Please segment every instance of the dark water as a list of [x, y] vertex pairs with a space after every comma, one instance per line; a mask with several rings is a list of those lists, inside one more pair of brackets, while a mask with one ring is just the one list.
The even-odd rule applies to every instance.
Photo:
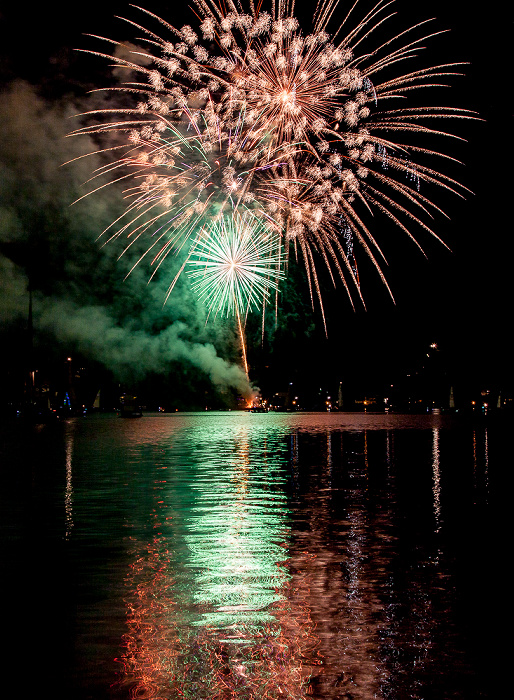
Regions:
[[133, 421], [100, 415], [44, 427], [3, 426], [1, 455], [4, 636], [10, 653], [5, 668], [16, 681], [18, 699], [48, 691], [52, 699], [203, 698], [451, 699], [495, 698], [498, 611], [497, 513], [504, 471], [513, 462], [504, 422], [465, 420], [443, 416], [203, 413], [147, 416]]

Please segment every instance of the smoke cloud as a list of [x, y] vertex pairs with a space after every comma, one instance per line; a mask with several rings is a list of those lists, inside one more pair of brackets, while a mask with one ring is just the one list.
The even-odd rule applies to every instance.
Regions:
[[43, 308], [38, 317], [39, 326], [43, 329], [53, 332], [59, 341], [73, 340], [87, 356], [101, 359], [108, 367], [116, 369], [118, 376], [131, 376], [138, 380], [149, 372], [164, 373], [168, 370], [170, 361], [188, 362], [206, 373], [212, 382], [219, 387], [233, 387], [243, 394], [248, 393], [248, 381], [242, 369], [234, 364], [230, 364], [217, 355], [215, 347], [210, 343], [200, 344], [180, 337], [189, 332], [186, 323], [177, 321], [156, 334], [151, 335], [143, 330], [134, 330], [120, 325], [101, 307], [77, 307], [66, 300], [43, 300]]
[[231, 388], [247, 397], [253, 393], [244, 371], [236, 362], [234, 333], [218, 324], [205, 321], [205, 312], [192, 296], [185, 278], [176, 286], [167, 304], [163, 306], [165, 292], [179, 262], [170, 256], [170, 267], [148, 285], [149, 268], [138, 268], [124, 280], [125, 275], [142, 252], [136, 247], [118, 261], [122, 247], [115, 241], [102, 248], [98, 236], [124, 211], [123, 193], [111, 185], [83, 199], [85, 182], [91, 177], [97, 155], [81, 159], [82, 154], [96, 151], [96, 145], [86, 137], [66, 138], [66, 134], [78, 125], [69, 118], [85, 109], [76, 99], [60, 99], [50, 103], [39, 96], [32, 86], [16, 81], [4, 92], [0, 107], [2, 130], [0, 134], [0, 310], [4, 323], [9, 324], [26, 315], [29, 279], [34, 295], [34, 325], [36, 330], [52, 334], [65, 348], [69, 342], [87, 357], [101, 363], [120, 378], [142, 379], [148, 372], [165, 374], [173, 361], [199, 369], [219, 389]]

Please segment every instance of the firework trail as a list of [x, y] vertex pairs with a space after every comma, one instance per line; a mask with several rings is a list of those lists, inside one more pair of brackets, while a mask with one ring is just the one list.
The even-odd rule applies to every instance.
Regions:
[[[476, 118], [469, 111], [450, 107], [425, 107], [409, 100], [421, 90], [440, 86], [447, 76], [458, 75], [459, 62], [408, 68], [427, 40], [441, 33], [427, 31], [428, 20], [378, 39], [393, 18], [390, 1], [380, 0], [355, 21], [357, 1], [346, 12], [340, 0], [319, 0], [310, 33], [303, 32], [289, 0], [273, 0], [270, 12], [250, 0], [247, 13], [232, 1], [194, 0], [197, 27], [175, 27], [146, 9], [135, 7], [154, 30], [130, 19], [125, 20], [137, 31], [139, 48], [130, 48], [130, 60], [98, 51], [86, 51], [108, 59], [127, 72], [127, 83], [109, 89], [130, 95], [134, 106], [88, 112], [89, 117], [101, 119], [73, 132], [118, 139], [101, 150], [118, 153], [118, 159], [97, 171], [94, 177], [110, 174], [112, 182], [127, 182], [128, 205], [125, 214], [104, 233], [110, 238], [125, 237], [127, 249], [144, 234], [150, 240], [142, 259], [148, 256], [156, 272], [169, 253], [185, 250], [186, 268], [190, 261], [211, 271], [201, 279], [193, 275], [196, 290], [211, 308], [240, 314], [243, 304], [264, 303], [280, 281], [279, 266], [268, 267], [269, 256], [286, 261], [290, 251], [303, 259], [313, 302], [316, 297], [323, 311], [317, 267], [322, 262], [334, 282], [341, 280], [351, 301], [354, 293], [363, 302], [357, 258], [360, 252], [369, 258], [389, 291], [384, 274], [385, 257], [365, 218], [376, 213], [384, 214], [420, 248], [416, 236], [419, 229], [439, 238], [425, 221], [441, 210], [424, 191], [436, 185], [461, 196], [465, 188], [442, 172], [423, 164], [423, 159], [453, 159], [425, 145], [425, 138], [459, 137], [429, 125], [431, 120]], [[242, 222], [261, 221], [248, 235], [272, 285], [258, 275], [249, 284], [221, 273], [222, 247]], [[120, 50], [123, 44], [97, 36]], [[267, 243], [255, 243], [260, 231]]]

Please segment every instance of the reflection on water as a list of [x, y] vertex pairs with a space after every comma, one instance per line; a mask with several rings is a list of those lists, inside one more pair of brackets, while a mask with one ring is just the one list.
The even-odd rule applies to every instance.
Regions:
[[76, 425], [76, 421], [71, 421], [66, 424], [65, 431], [65, 453], [66, 475], [65, 498], [65, 517], [66, 527], [65, 538], [69, 539], [73, 525], [73, 485], [72, 474], [73, 446], [74, 436]]
[[433, 428], [433, 444], [432, 449], [433, 471], [433, 483], [434, 505], [434, 509], [436, 525], [436, 532], [438, 532], [440, 528], [441, 513], [440, 492], [441, 487], [440, 484], [440, 462], [439, 439], [439, 428]]
[[287, 443], [272, 432], [249, 425], [212, 425], [199, 423], [174, 435], [173, 448], [162, 466], [153, 516], [155, 535], [149, 542], [132, 537], [133, 562], [127, 577], [128, 632], [125, 638], [127, 650], [123, 655], [125, 679], [136, 697], [173, 697], [173, 692], [192, 698], [237, 697], [303, 697], [305, 686], [298, 650], [308, 625], [288, 598], [288, 584], [291, 577], [286, 564], [290, 534], [286, 486]]
[[[477, 569], [466, 552], [488, 539], [490, 473], [495, 435], [484, 425], [467, 426], [441, 416], [214, 414], [182, 414], [123, 421], [105, 416], [69, 421], [52, 435], [54, 445], [62, 441], [62, 480], [53, 490], [63, 498], [56, 519], [78, 582], [62, 613], [76, 616], [70, 632], [75, 653], [66, 672], [69, 697], [84, 699], [262, 698], [437, 699], [489, 697], [484, 620], [476, 583], [469, 583], [468, 571]], [[463, 545], [462, 532], [477, 542]]]

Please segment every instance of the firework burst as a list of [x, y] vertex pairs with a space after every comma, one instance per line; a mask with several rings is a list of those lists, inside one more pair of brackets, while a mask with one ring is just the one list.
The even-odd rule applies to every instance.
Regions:
[[186, 266], [187, 272], [192, 281], [192, 289], [214, 315], [234, 315], [237, 321], [245, 370], [248, 376], [248, 369], [244, 328], [248, 312], [260, 307], [264, 308], [272, 293], [277, 291], [279, 282], [284, 276], [282, 269], [281, 241], [277, 231], [247, 212], [242, 215], [237, 212], [230, 216], [217, 217], [212, 223], [201, 230], [191, 247]]
[[192, 246], [186, 269], [193, 283], [192, 288], [206, 304], [212, 313], [225, 315], [234, 314], [243, 317], [253, 308], [257, 308], [269, 299], [272, 292], [277, 290], [279, 282], [284, 275], [281, 269], [280, 239], [276, 231], [248, 213], [235, 215], [218, 218], [211, 224], [201, 231]]
[[[441, 32], [426, 33], [426, 21], [374, 41], [392, 19], [389, 1], [380, 0], [356, 22], [354, 2], [345, 16], [340, 0], [319, 0], [310, 33], [303, 32], [288, 0], [273, 1], [270, 13], [251, 2], [247, 13], [231, 0], [221, 5], [214, 0], [194, 0], [198, 26], [175, 27], [147, 10], [137, 8], [155, 30], [132, 20], [125, 20], [138, 31], [140, 49], [131, 49], [130, 59], [90, 50], [127, 70], [127, 83], [115, 88], [133, 96], [134, 107], [88, 113], [105, 121], [78, 129], [74, 134], [121, 134], [126, 142], [115, 146], [121, 156], [96, 174], [121, 173], [113, 179], [128, 181], [126, 214], [108, 230], [111, 237], [127, 236], [127, 247], [143, 235], [150, 235], [147, 252], [156, 270], [170, 252], [187, 247], [186, 259], [200, 265], [200, 254], [216, 255], [243, 222], [260, 220], [262, 225], [250, 227], [248, 237], [257, 252], [259, 230], [266, 240], [262, 267], [266, 269], [269, 254], [278, 257], [282, 248], [298, 252], [304, 261], [312, 297], [322, 303], [316, 264], [323, 262], [334, 282], [341, 279], [351, 299], [354, 289], [363, 301], [357, 257], [360, 250], [369, 258], [389, 290], [383, 271], [385, 256], [365, 217], [376, 212], [386, 216], [417, 245], [417, 231], [438, 237], [426, 222], [440, 210], [424, 190], [436, 186], [461, 195], [466, 188], [425, 162], [449, 157], [422, 144], [425, 138], [455, 137], [451, 133], [430, 127], [431, 120], [476, 118], [469, 112], [451, 107], [394, 106], [458, 73], [459, 63], [407, 68], [429, 38]], [[242, 300], [228, 283], [225, 296], [209, 283], [196, 281], [195, 288], [217, 311], [241, 311]], [[245, 303], [252, 307], [258, 296], [264, 303], [271, 289], [254, 281]], [[104, 118], [113, 113], [116, 119], [106, 123]], [[118, 49], [123, 45], [106, 39]]]

